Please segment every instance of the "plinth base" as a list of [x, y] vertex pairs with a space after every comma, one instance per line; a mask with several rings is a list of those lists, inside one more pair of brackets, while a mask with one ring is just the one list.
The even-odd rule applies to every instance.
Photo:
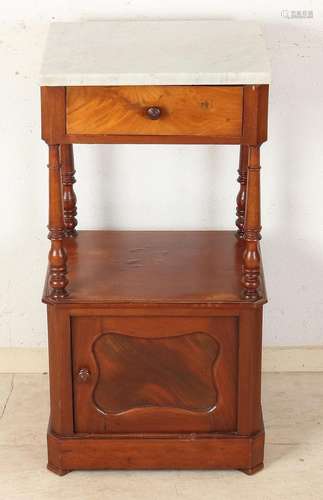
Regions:
[[103, 470], [151, 470], [174, 469], [184, 470], [199, 469], [238, 469], [248, 474], [252, 474], [263, 468], [264, 432], [262, 431], [252, 436], [205, 434], [201, 435], [193, 434], [183, 434], [151, 436], [137, 435], [117, 435], [109, 437], [89, 436], [61, 437], [49, 431], [48, 436], [48, 469], [57, 474], [63, 475], [73, 470]]

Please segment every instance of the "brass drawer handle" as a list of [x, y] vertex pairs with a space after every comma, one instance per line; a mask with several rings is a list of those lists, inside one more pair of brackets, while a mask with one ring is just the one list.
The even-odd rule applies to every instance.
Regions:
[[86, 382], [90, 377], [90, 371], [86, 368], [81, 368], [78, 373], [79, 380], [80, 379], [82, 382]]
[[152, 106], [146, 109], [146, 113], [149, 119], [154, 120], [156, 120], [160, 118], [161, 114], [161, 110], [160, 108], [155, 106]]

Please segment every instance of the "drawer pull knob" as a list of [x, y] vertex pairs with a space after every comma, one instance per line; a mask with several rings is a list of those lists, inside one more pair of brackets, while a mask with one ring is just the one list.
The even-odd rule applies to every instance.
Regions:
[[160, 108], [155, 106], [152, 106], [148, 108], [147, 107], [146, 112], [147, 116], [152, 120], [156, 120], [160, 118], [161, 114], [161, 110]]
[[85, 382], [89, 379], [90, 375], [90, 371], [86, 368], [81, 368], [78, 373], [78, 375], [79, 379], [83, 382]]

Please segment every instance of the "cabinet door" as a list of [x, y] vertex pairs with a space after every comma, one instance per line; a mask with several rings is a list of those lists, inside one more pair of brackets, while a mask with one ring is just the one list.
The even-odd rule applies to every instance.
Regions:
[[233, 317], [74, 317], [72, 322], [73, 383], [74, 389], [74, 418], [75, 432], [103, 434], [118, 433], [151, 433], [235, 431], [237, 427], [237, 375], [238, 319]]

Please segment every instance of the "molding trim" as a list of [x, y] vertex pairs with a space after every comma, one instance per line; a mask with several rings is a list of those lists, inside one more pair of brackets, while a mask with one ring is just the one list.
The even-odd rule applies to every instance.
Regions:
[[[264, 347], [263, 352], [263, 372], [323, 372], [323, 345], [321, 346], [286, 346]], [[48, 354], [46, 348], [0, 347], [0, 373], [41, 373], [48, 372]]]

